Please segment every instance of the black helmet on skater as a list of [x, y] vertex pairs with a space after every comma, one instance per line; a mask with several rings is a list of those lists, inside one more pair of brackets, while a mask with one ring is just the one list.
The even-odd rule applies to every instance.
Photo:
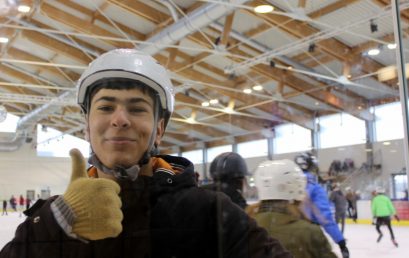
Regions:
[[221, 154], [220, 154], [211, 162], [210, 169], [210, 174], [213, 180], [218, 181], [216, 180], [224, 181], [236, 178], [243, 178], [248, 175], [249, 175], [247, 165], [244, 159], [238, 154], [234, 152], [226, 152]]
[[316, 158], [313, 154], [309, 152], [305, 152], [298, 155], [294, 158], [294, 162], [305, 172], [307, 171], [312, 172], [318, 172], [318, 163]]

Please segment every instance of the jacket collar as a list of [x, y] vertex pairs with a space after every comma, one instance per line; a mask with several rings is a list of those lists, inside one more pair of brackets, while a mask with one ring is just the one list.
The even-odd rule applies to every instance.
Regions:
[[179, 171], [174, 174], [163, 171], [163, 168], [159, 169], [155, 169], [152, 178], [153, 184], [154, 186], [153, 193], [159, 194], [165, 192], [171, 192], [180, 190], [182, 188], [197, 186], [194, 171], [194, 167], [192, 163], [188, 160], [182, 157], [178, 157], [166, 155], [159, 155], [157, 157], [162, 159], [168, 163], [174, 171]]

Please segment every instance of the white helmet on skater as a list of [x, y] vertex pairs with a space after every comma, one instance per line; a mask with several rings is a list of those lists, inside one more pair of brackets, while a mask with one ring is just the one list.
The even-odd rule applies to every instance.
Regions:
[[265, 161], [259, 164], [259, 165], [255, 172], [255, 183], [258, 190], [259, 200], [275, 200], [302, 201], [306, 194], [306, 177], [297, 164], [295, 164], [292, 160], [284, 159], [285, 160]]

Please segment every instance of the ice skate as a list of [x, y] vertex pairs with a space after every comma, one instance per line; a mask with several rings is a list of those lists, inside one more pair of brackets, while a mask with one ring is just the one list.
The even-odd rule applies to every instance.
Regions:
[[397, 247], [398, 247], [398, 244], [395, 239], [392, 239], [392, 243]]
[[378, 244], [381, 240], [383, 236], [382, 232], [381, 235], [380, 233], [377, 239]]

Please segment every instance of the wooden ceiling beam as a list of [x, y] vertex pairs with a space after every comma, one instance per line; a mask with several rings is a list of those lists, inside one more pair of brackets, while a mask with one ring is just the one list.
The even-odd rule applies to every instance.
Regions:
[[[1, 72], [7, 74], [12, 77], [16, 78], [19, 81], [29, 84], [38, 84], [38, 82], [35, 78], [6, 66], [0, 64], [0, 68]], [[38, 95], [39, 93], [30, 89], [30, 88], [19, 87], [15, 87], [1, 86], [2, 87], [7, 87], [11, 89], [14, 92], [24, 93], [30, 95]], [[54, 91], [49, 91], [52, 92], [56, 92]]]
[[306, 6], [306, 4], [307, 0], [299, 0], [298, 2], [298, 6], [299, 8], [303, 8], [303, 10]]
[[321, 17], [329, 14], [340, 9], [359, 1], [360, 0], [339, 0], [322, 8], [313, 12], [309, 13], [308, 16], [312, 19], [317, 19]]
[[[331, 93], [330, 93], [326, 91], [324, 95], [326, 95], [326, 99], [317, 99], [323, 102], [329, 101], [329, 103], [328, 104], [333, 106], [336, 105], [336, 108], [340, 108], [342, 110], [346, 110], [346, 106], [345, 105], [339, 106], [339, 104], [343, 102], [339, 101], [340, 98]], [[254, 71], [258, 71], [261, 74], [270, 78], [274, 80], [279, 81], [281, 80], [281, 76], [275, 75], [277, 76], [271, 76], [269, 73], [261, 72], [257, 69]], [[247, 54], [235, 47], [235, 49], [230, 49], [230, 52], [234, 53], [234, 54], [246, 56]], [[207, 42], [204, 42], [196, 38], [196, 42], [200, 44], [205, 47], [207, 46]], [[200, 56], [200, 58], [209, 56], [211, 54], [205, 53], [198, 54], [204, 56]], [[300, 85], [305, 84], [309, 85], [306, 81], [300, 84], [301, 79], [297, 78], [297, 80]], [[316, 98], [315, 92], [312, 93], [308, 95], [311, 96], [309, 97]], [[358, 102], [360, 103], [364, 103], [367, 101], [362, 101], [361, 97]], [[230, 58], [234, 61], [238, 61], [236, 59]], [[181, 68], [179, 68], [178, 71], [179, 72]], [[295, 89], [297, 88], [291, 87]], [[301, 90], [301, 92], [305, 92], [303, 91]], [[281, 69], [280, 72], [282, 73]], [[311, 90], [312, 88], [308, 89]], [[298, 91], [300, 91], [299, 88]]]
[[6, 102], [2, 103], [6, 108], [7, 112], [12, 114], [15, 115], [20, 116], [24, 115], [29, 112], [29, 107], [27, 104], [21, 103], [15, 103]]
[[[267, 119], [249, 117], [245, 116], [241, 117], [240, 115], [228, 114], [221, 111], [215, 111], [203, 108], [199, 111], [209, 116], [218, 115], [217, 117], [213, 118], [209, 121], [222, 122], [227, 123], [232, 125], [243, 129], [249, 131], [254, 131], [259, 130], [265, 126], [272, 126], [273, 122]], [[180, 94], [176, 94], [176, 101], [189, 104], [196, 105], [201, 105], [200, 101], [197, 100], [191, 97], [189, 97], [183, 94], [179, 93]], [[209, 120], [203, 120], [199, 119], [199, 121], [207, 122]]]
[[201, 141], [201, 139], [193, 137], [190, 137], [189, 134], [180, 134], [167, 131], [166, 131], [164, 136], [167, 137], [169, 137], [177, 140], [178, 141], [186, 143], [186, 142], [193, 141]]
[[224, 28], [221, 37], [220, 44], [224, 46], [226, 46], [228, 42], [229, 38], [229, 35], [232, 29], [232, 26], [235, 12], [232, 12], [232, 13], [226, 16], [225, 21]]
[[192, 130], [197, 131], [205, 135], [207, 135], [213, 137], [224, 137], [229, 135], [229, 134], [225, 132], [211, 127], [206, 125], [197, 124], [193, 124], [185, 123], [174, 119], [172, 118], [184, 119], [183, 117], [179, 115], [174, 113], [171, 118], [171, 123], [174, 123], [183, 124], [183, 128], [186, 130]]
[[[26, 52], [16, 48], [12, 47], [7, 50], [7, 55], [16, 59], [23, 60], [25, 60], [37, 62], [48, 62], [48, 60], [43, 59]], [[43, 69], [48, 71], [56, 75], [65, 79], [67, 78], [60, 72], [64, 70], [60, 70], [54, 67], [43, 67]], [[76, 81], [79, 77], [79, 75], [75, 73], [67, 71], [64, 71], [65, 75], [69, 77], [71, 81]]]
[[[306, 114], [302, 115], [297, 115], [291, 114], [282, 107], [276, 108], [271, 108], [272, 104], [265, 104], [256, 107], [259, 109], [270, 114], [278, 116], [285, 121], [292, 122], [304, 127], [308, 128], [312, 128], [312, 117]], [[221, 82], [219, 81], [204, 75], [196, 71], [190, 70], [184, 70], [178, 73], [188, 79], [195, 80], [218, 85], [222, 85], [233, 88], [237, 86], [233, 82]], [[222, 94], [228, 96], [233, 99], [237, 99], [244, 103], [249, 105], [258, 103], [262, 100], [253, 96], [221, 89], [217, 90]], [[161, 62], [160, 60], [165, 61], [163, 56], [156, 55], [156, 58]], [[277, 113], [272, 112], [274, 109]]]
[[[315, 34], [319, 32], [319, 30], [303, 22], [284, 16], [277, 15], [273, 14], [259, 14], [249, 10], [244, 10], [249, 14], [256, 17], [260, 18], [266, 22], [272, 24], [276, 25], [279, 29], [284, 31], [293, 36], [299, 38], [303, 38]], [[315, 43], [318, 46], [324, 51], [340, 60], [345, 60], [347, 55], [350, 51], [349, 47], [348, 47], [339, 41], [333, 38], [328, 38]], [[254, 7], [263, 2], [258, 0], [249, 3], [249, 6]], [[281, 9], [276, 11], [282, 11]]]
[[[340, 110], [353, 113], [354, 114], [361, 113], [359, 109], [359, 111], [351, 109], [350, 104], [341, 98], [327, 91], [324, 91], [319, 88], [324, 88], [325, 85], [319, 82], [314, 85], [297, 77], [293, 75], [289, 72], [287, 72], [284, 78], [284, 84], [290, 87], [315, 99], [328, 104]], [[283, 80], [283, 70], [276, 68], [272, 68], [266, 65], [262, 64], [258, 64], [250, 68], [250, 69], [258, 72], [276, 81], [280, 81]], [[352, 102], [361, 103], [366, 103], [366, 100], [361, 97], [356, 96], [355, 98], [351, 98]], [[245, 53], [241, 51], [237, 50], [235, 54], [245, 55]]]
[[[350, 62], [352, 66], [356, 63], [362, 64], [362, 70], [368, 73], [373, 73], [382, 67], [379, 63], [372, 59], [362, 57], [353, 52], [351, 48], [337, 40], [333, 38], [328, 38], [315, 43], [322, 51], [342, 62]], [[246, 11], [250, 14], [260, 17], [269, 23], [276, 24], [274, 25], [286, 24], [278, 27], [295, 37], [300, 38], [310, 36], [319, 32], [319, 30], [310, 26], [304, 22], [302, 22], [295, 20], [290, 21], [290, 18], [271, 14], [256, 14], [247, 10]], [[328, 14], [341, 6], [346, 6], [346, 4], [351, 4], [357, 1], [349, 0], [351, 1], [336, 2], [329, 6], [325, 10], [325, 12], [321, 11], [320, 15]], [[254, 5], [260, 1], [256, 0], [249, 5]], [[364, 62], [360, 61], [365, 58]]]
[[146, 4], [141, 1], [129, 0], [123, 0], [119, 1], [115, 0], [108, 0], [108, 2], [122, 8], [123, 9], [138, 16], [143, 18], [148, 21], [156, 25], [164, 21], [170, 16]]
[[[85, 20], [78, 17], [70, 14], [59, 9], [49, 4], [43, 2], [41, 6], [41, 11], [46, 13], [49, 17], [70, 27], [78, 31], [91, 35], [103, 36], [115, 38], [122, 38], [122, 35], [114, 34], [91, 23], [91, 21]], [[109, 40], [105, 40], [103, 41], [115, 47], [120, 48], [134, 48], [133, 44], [125, 42], [121, 42]]]
[[[170, 48], [169, 51], [169, 55], [168, 59], [166, 63], [166, 67], [169, 67], [175, 60], [178, 54], [182, 54], [181, 53], [181, 52], [179, 53], [178, 48]], [[177, 47], [180, 43], [180, 41], [175, 44]]]
[[36, 44], [47, 48], [53, 51], [63, 55], [69, 58], [75, 59], [78, 62], [85, 65], [92, 61], [91, 59], [80, 50], [59, 41], [52, 38], [46, 36], [38, 32], [32, 31], [23, 31], [22, 36], [26, 38], [32, 42]]
[[[109, 26], [112, 26], [111, 22], [102, 14], [97, 11], [95, 12], [83, 6], [72, 1], [60, 0], [56, 0], [56, 1], [82, 13], [91, 18], [88, 20], [93, 24], [97, 21], [98, 21], [105, 24]], [[144, 34], [134, 30], [129, 27], [124, 25], [117, 22], [115, 22], [118, 27], [123, 31], [129, 35], [132, 35], [135, 39], [139, 40], [143, 40], [147, 38]], [[103, 11], [109, 4], [109, 2], [104, 2], [100, 8]]]

